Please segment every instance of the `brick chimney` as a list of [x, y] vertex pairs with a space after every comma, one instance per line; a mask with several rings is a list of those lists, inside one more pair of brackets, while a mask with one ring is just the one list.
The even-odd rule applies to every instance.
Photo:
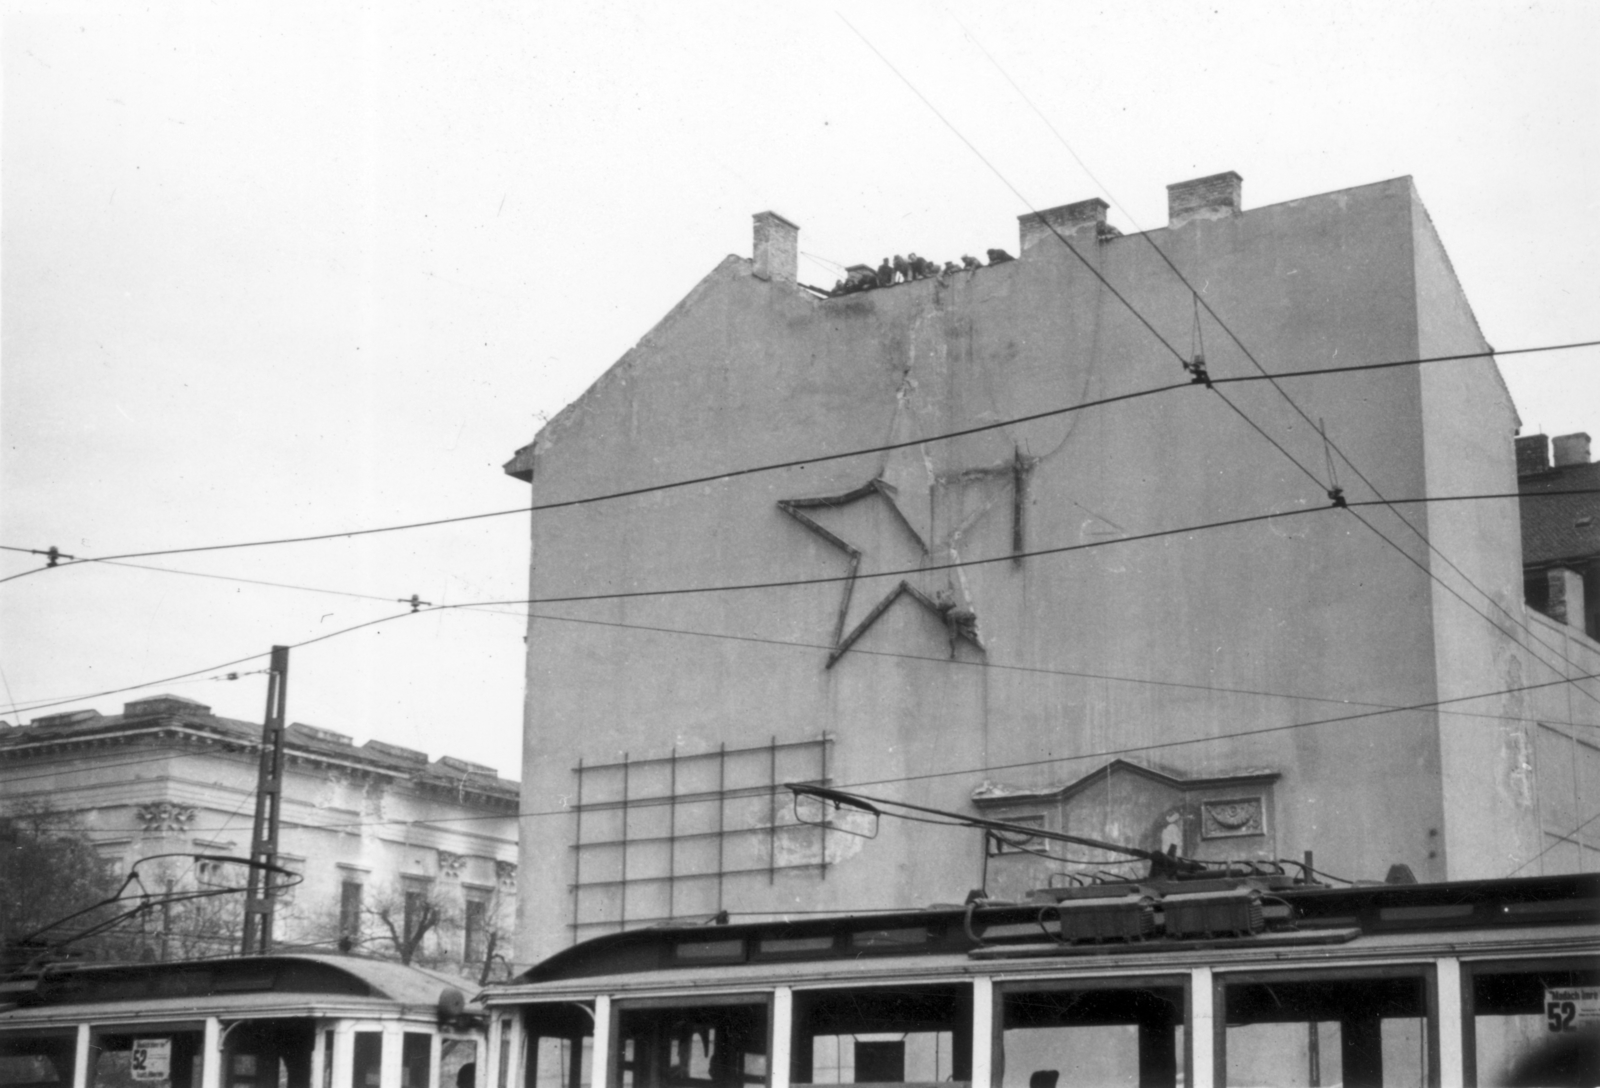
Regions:
[[1540, 434], [1516, 437], [1515, 444], [1516, 470], [1519, 477], [1534, 475], [1550, 470], [1549, 443], [1548, 435]]
[[773, 211], [764, 211], [753, 216], [754, 228], [754, 243], [753, 247], [754, 275], [761, 279], [795, 283], [798, 275], [798, 226]]
[[1019, 216], [1019, 252], [1025, 256], [1032, 247], [1041, 243], [1058, 244], [1051, 229], [1070, 240], [1079, 232], [1085, 232], [1085, 240], [1092, 241], [1097, 239], [1100, 227], [1105, 223], [1108, 204], [1098, 197]]
[[1193, 219], [1217, 219], [1241, 214], [1242, 177], [1235, 172], [1229, 171], [1167, 186], [1169, 207], [1169, 227], [1177, 227]]
[[1590, 464], [1590, 435], [1581, 432], [1557, 437], [1553, 439], [1554, 457], [1554, 466], [1559, 467]]

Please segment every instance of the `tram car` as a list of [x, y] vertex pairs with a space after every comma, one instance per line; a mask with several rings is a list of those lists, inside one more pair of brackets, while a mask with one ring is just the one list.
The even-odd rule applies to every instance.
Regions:
[[270, 955], [175, 963], [56, 967], [0, 984], [0, 1088], [477, 1088], [484, 1041], [484, 1016], [472, 983], [422, 968], [350, 956]]
[[493, 1059], [486, 1088], [801, 1088], [855, 1084], [919, 1088], [1019, 1088], [1385, 1085], [1595, 1084], [1600, 1076], [1600, 873], [1438, 884], [1315, 885], [1307, 874], [1110, 883], [1036, 893], [1021, 903], [983, 901], [921, 910], [724, 924], [669, 925], [602, 936], [571, 947], [485, 994]]

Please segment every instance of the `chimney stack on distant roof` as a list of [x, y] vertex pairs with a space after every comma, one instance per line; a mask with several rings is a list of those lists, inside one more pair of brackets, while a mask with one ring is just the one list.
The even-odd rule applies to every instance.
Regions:
[[1096, 240], [1100, 226], [1106, 222], [1107, 203], [1098, 197], [1019, 216], [1019, 251], [1024, 255], [1034, 246], [1043, 242], [1057, 245], [1053, 234], [1058, 233], [1069, 240], [1078, 232], [1088, 230], [1088, 240]]
[[1590, 434], [1580, 432], [1553, 438], [1554, 458], [1554, 466], [1559, 467], [1590, 464]]
[[1519, 477], [1545, 472], [1550, 469], [1549, 442], [1548, 436], [1543, 434], [1516, 437], [1515, 442], [1516, 471]]
[[775, 212], [765, 211], [754, 215], [754, 242], [753, 251], [754, 273], [760, 279], [796, 283], [798, 274], [798, 226]]
[[1235, 172], [1229, 171], [1218, 174], [1168, 185], [1169, 227], [1177, 227], [1193, 219], [1217, 219], [1241, 214], [1242, 177]]

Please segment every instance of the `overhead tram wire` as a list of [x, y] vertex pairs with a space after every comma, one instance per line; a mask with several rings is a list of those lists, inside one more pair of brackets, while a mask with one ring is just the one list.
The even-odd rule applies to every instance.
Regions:
[[[1557, 841], [1545, 847], [1535, 854], [1524, 861], [1515, 869], [1506, 875], [1506, 879], [1514, 877], [1529, 865], [1543, 857], [1551, 851], [1563, 845], [1576, 845], [1579, 849], [1581, 855], [1584, 845], [1581, 841], [1572, 838], [1591, 824], [1600, 819], [1600, 811], [1597, 811], [1582, 822], [1564, 834], [1557, 837]], [[1541, 833], [1547, 833], [1541, 828]]]
[[[926, 572], [1008, 562], [1019, 556], [1008, 554], [898, 570], [746, 583], [545, 597], [466, 602], [437, 605], [369, 620], [289, 645], [291, 649], [310, 645], [362, 629], [414, 615], [446, 611], [473, 610], [486, 611], [496, 606], [518, 606], [529, 608], [539, 605], [670, 596], [829, 584], [857, 579], [897, 577]], [[1056, 555], [1292, 517], [1335, 509], [1329, 506], [1305, 507], [1108, 539], [1020, 552], [1022, 558]], [[260, 653], [244, 658], [143, 683], [71, 697], [13, 706], [13, 712], [29, 712], [183, 680], [267, 656]], [[1404, 500], [1361, 500], [1349, 505], [1391, 505], [1396, 502], [1417, 503], [1502, 499], [1515, 497], [1514, 493], [1489, 493], [1466, 496], [1441, 496]], [[1544, 493], [1549, 496], [1576, 494], [1600, 494], [1600, 488]]]
[[[1038, 209], [979, 151], [907, 77], [852, 24], [840, 14], [840, 18], [905, 85], [1017, 198], [1051, 234], [1123, 304], [1179, 362], [1186, 372], [1191, 369], [1190, 364], [1123, 295], [1114, 288], [1100, 271], [1079, 252], [1075, 246], [1039, 213]], [[1156, 245], [1147, 232], [1140, 230], [1139, 234], [1158, 254], [1189, 292], [1197, 305], [1206, 311], [1228, 335], [1260, 373], [1290, 406], [1314, 431], [1323, 432], [1278, 383], [1277, 376], [1268, 371], [1176, 266], [1168, 255]], [[1528, 643], [1535, 643], [1554, 652], [1568, 667], [1578, 667], [1561, 650], [1551, 647], [1495, 600], [1447, 557], [1398, 510], [1395, 515], [1413, 531], [1432, 552], [1453, 569], [1475, 590], [1511, 619], [1513, 624], [1521, 628], [1526, 638], [1524, 649], [1538, 662], [1559, 675], [1562, 671], [1542, 658]], [[1213, 391], [1245, 422], [1264, 438], [1331, 497], [1336, 493], [1330, 483], [1325, 483], [1262, 428], [1215, 386], [1214, 382], [1202, 372], [1197, 372], [1194, 379]], [[1400, 554], [1416, 565], [1428, 577], [1460, 600], [1483, 619], [1515, 642], [1520, 641], [1471, 603], [1458, 591], [1448, 584], [1426, 565], [1419, 562], [1367, 519], [1355, 515], [1364, 526]], [[1323, 433], [1324, 440], [1381, 501], [1382, 494], [1338, 446]], [[1580, 693], [1600, 704], [1600, 697], [1575, 684]], [[1077, 158], [1069, 145], [1068, 150]]]
[[[833, 584], [857, 578], [901, 577], [931, 571], [1012, 561], [1016, 558], [1055, 554], [1190, 533], [1318, 512], [1327, 507], [1302, 507], [1291, 511], [1260, 514], [1132, 536], [1096, 541], [987, 558], [890, 571], [718, 585], [518, 599], [494, 600], [430, 606], [367, 621], [289, 645], [289, 649], [296, 649], [368, 627], [413, 615], [477, 607], [548, 604], [674, 596]], [[266, 657], [263, 653], [153, 681], [30, 706], [29, 711], [117, 694], [186, 678]]]
[[[956, 18], [963, 31], [990, 63], [1023, 99], [1095, 184], [1130, 221], [1141, 238], [1149, 245], [1190, 293], [1197, 307], [1203, 308], [1259, 372], [1259, 377], [1250, 380], [1266, 379], [1278, 394], [1312, 429], [1321, 433], [1324, 441], [1380, 500], [1384, 499], [1382, 492], [1279, 384], [1279, 376], [1268, 371], [1165, 252], [1088, 166], [1044, 113], [968, 29]], [[1477, 583], [1446, 555], [1398, 509], [1393, 514], [1436, 556], [1459, 575], [1466, 583], [1523, 632], [1526, 640], [1554, 653], [1569, 667], [1579, 667], [1560, 649], [1550, 645]], [[1502, 633], [1518, 641], [1425, 566], [1418, 563], [1419, 568]], [[1366, 528], [1414, 563], [1414, 559], [1370, 522], [1357, 516]], [[1540, 657], [1531, 645], [1526, 645], [1527, 653], [1559, 675], [1560, 670]], [[1576, 684], [1580, 692], [1598, 703], [1600, 698]], [[1491, 350], [1475, 357], [1493, 357], [1497, 354]], [[1231, 407], [1249, 422], [1242, 412], [1229, 401]], [[1209, 379], [1206, 384], [1213, 387], [1219, 379]], [[1324, 368], [1323, 373], [1336, 372], [1338, 368]], [[1510, 355], [1521, 352], [1511, 350], [1500, 354]]]
[[[668, 634], [731, 640], [824, 651], [833, 648], [825, 644], [761, 638], [724, 633], [696, 631], [622, 622], [505, 611], [491, 604], [527, 606], [549, 602], [536, 598], [495, 602], [470, 602], [429, 607], [425, 611], [475, 611], [518, 619], [596, 625]], [[1225, 694], [1281, 698], [1311, 701], [1327, 701], [1345, 704], [1381, 706], [1383, 704], [1362, 704], [1358, 701], [1334, 699], [1298, 694], [1187, 684], [1149, 679], [1025, 666], [997, 665], [986, 662], [956, 661], [958, 665], [1133, 683], [1190, 688]], [[66, 704], [173, 682], [233, 679], [233, 674], [205, 677], [198, 674], [241, 662], [231, 662], [225, 664], [110, 691], [41, 700], [10, 701], [8, 713], [24, 713]], [[1388, 504], [1399, 504], [1502, 499], [1517, 497], [1515, 493], [1488, 493], [1468, 496], [1438, 496], [1415, 499], [1388, 500]], [[865, 655], [947, 663], [949, 659], [855, 647], [851, 652]], [[1600, 495], [1600, 487], [1544, 492], [1534, 497], [1556, 497], [1570, 495]], [[238, 579], [247, 583], [341, 595], [341, 591]], [[209, 578], [227, 578], [223, 576], [160, 568], [140, 567], [172, 574], [194, 574]], [[380, 619], [353, 626], [317, 639], [328, 638], [388, 620]], [[1507, 721], [1534, 721], [1506, 715], [1480, 715], [1475, 716]], [[1095, 546], [1106, 546], [1121, 542], [1127, 537], [1097, 542]], [[359, 594], [349, 595], [387, 602], [391, 599]], [[1364, 501], [1355, 504], [1385, 505], [1377, 500]], [[394, 614], [386, 619], [397, 619], [413, 613]], [[1305, 512], [1325, 508], [1305, 508]], [[118, 563], [112, 565], [135, 566]]]
[[[1111, 396], [911, 440], [722, 471], [712, 474], [573, 499], [437, 519], [292, 537], [269, 538], [216, 545], [151, 550], [90, 557], [71, 557], [53, 566], [62, 567], [171, 555], [313, 542], [439, 526], [586, 505], [768, 472], [885, 452], [962, 437], [1195, 386], [1187, 381]], [[1600, 339], [1504, 350], [1461, 353], [1338, 367], [1279, 372], [1272, 375], [1245, 375], [1211, 379], [1212, 385], [1288, 379], [1324, 375], [1346, 375], [1371, 370], [1600, 346]], [[47, 556], [48, 550], [0, 544], [0, 551]], [[41, 566], [0, 578], [0, 584], [54, 568]]]
[[[998, 771], [1024, 770], [1094, 759], [1104, 759], [1159, 750], [1253, 737], [1362, 720], [1369, 720], [1392, 714], [1434, 710], [1453, 704], [1506, 696], [1561, 685], [1561, 679], [1346, 715], [1211, 735], [985, 766], [975, 766], [838, 784], [835, 788], [844, 790], [927, 781], [942, 778], [991, 774]], [[320, 830], [335, 830], [380, 826], [403, 826], [571, 816], [571, 808], [550, 809], [423, 820], [379, 820], [303, 825]], [[717, 794], [687, 799], [667, 796], [629, 802], [629, 808], [649, 808], [717, 802]], [[755, 786], [739, 790], [740, 795], [769, 792], [767, 787]], [[1569, 835], [1600, 818], [1598, 813]]]

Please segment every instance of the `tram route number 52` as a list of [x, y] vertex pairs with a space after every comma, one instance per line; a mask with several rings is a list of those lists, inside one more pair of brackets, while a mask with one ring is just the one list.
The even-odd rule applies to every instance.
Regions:
[[1551, 1032], [1571, 1032], [1600, 1024], [1600, 988], [1587, 987], [1567, 988], [1546, 987], [1544, 1009], [1547, 1029]]
[[172, 1038], [136, 1038], [131, 1049], [130, 1064], [132, 1079], [136, 1081], [166, 1081], [170, 1079]]

